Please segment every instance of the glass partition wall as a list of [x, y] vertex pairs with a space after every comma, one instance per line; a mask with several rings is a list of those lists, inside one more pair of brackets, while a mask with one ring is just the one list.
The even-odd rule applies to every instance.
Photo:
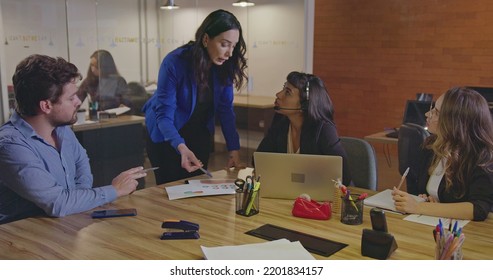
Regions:
[[[17, 64], [28, 55], [36, 53], [62, 57], [75, 64], [85, 78], [89, 73], [92, 54], [97, 50], [106, 50], [111, 54], [119, 73], [129, 85], [141, 85], [150, 95], [155, 88], [160, 63], [167, 53], [193, 39], [197, 28], [205, 17], [213, 10], [224, 9], [233, 12], [241, 22], [247, 46], [248, 72], [249, 81], [240, 91], [235, 93], [235, 108], [241, 140], [242, 154], [249, 165], [252, 153], [267, 130], [273, 114], [273, 104], [276, 92], [280, 90], [288, 73], [293, 70], [311, 72], [311, 59], [313, 26], [308, 22], [313, 16], [314, 0], [257, 0], [255, 6], [245, 8], [232, 6], [233, 0], [174, 0], [179, 9], [160, 9], [168, 1], [156, 0], [0, 0], [0, 27], [2, 43], [0, 47], [0, 80], [2, 94], [1, 123], [7, 120], [13, 107], [11, 79]], [[225, 152], [221, 130], [217, 129], [215, 139], [215, 153]], [[103, 65], [97, 65], [100, 70]]]

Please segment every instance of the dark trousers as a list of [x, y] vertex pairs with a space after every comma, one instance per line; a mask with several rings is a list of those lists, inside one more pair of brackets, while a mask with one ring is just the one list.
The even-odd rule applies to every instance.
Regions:
[[[154, 171], [157, 185], [161, 184], [203, 174], [200, 170], [190, 173], [188, 171], [181, 167], [181, 155], [167, 142], [154, 143], [150, 138], [147, 134], [146, 148], [148, 157], [153, 167], [158, 167], [160, 168]], [[209, 131], [206, 128], [201, 131], [197, 131], [192, 135], [182, 135], [187, 146], [203, 164], [206, 169], [208, 165], [209, 157], [211, 150], [211, 139]]]

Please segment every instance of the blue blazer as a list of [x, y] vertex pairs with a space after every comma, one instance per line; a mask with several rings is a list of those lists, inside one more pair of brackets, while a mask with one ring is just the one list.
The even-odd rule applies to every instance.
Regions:
[[[178, 145], [185, 142], [178, 131], [184, 126], [191, 117], [197, 101], [197, 86], [193, 72], [193, 67], [190, 54], [191, 46], [185, 45], [174, 50], [167, 55], [160, 66], [157, 89], [154, 94], [146, 103], [142, 109], [145, 114], [146, 124], [149, 135], [153, 142], [157, 143], [162, 142], [169, 142], [176, 150]], [[220, 84], [216, 73], [217, 67], [213, 66], [211, 69], [211, 74], [213, 79], [214, 113], [207, 121], [207, 127], [211, 134], [214, 134], [215, 120], [214, 115], [217, 114], [221, 124], [223, 134], [225, 138], [228, 150], [240, 150], [239, 137], [236, 129], [235, 120], [235, 116], [233, 108], [233, 87], [232, 82], [225, 86]]]

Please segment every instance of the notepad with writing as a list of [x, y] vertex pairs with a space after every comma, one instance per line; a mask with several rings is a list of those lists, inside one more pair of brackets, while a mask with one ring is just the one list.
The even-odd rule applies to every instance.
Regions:
[[[392, 191], [391, 189], [387, 189], [385, 190], [380, 192], [364, 200], [364, 204], [367, 206], [376, 207], [392, 211], [398, 213], [399, 213], [403, 214], [400, 212], [395, 208], [394, 201], [392, 198]], [[424, 202], [426, 200], [418, 196], [412, 195], [411, 195], [416, 201], [420, 202]]]

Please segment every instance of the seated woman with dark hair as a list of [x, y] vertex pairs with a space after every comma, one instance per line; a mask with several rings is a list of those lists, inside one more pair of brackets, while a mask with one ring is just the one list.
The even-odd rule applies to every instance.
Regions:
[[349, 185], [351, 179], [348, 166], [346, 153], [339, 138], [333, 118], [334, 111], [332, 102], [330, 98], [327, 90], [322, 80], [314, 75], [297, 72], [289, 73], [281, 91], [276, 94], [274, 119], [268, 133], [258, 146], [257, 151], [261, 152], [292, 153], [327, 155], [334, 155], [343, 157], [343, 184]]

